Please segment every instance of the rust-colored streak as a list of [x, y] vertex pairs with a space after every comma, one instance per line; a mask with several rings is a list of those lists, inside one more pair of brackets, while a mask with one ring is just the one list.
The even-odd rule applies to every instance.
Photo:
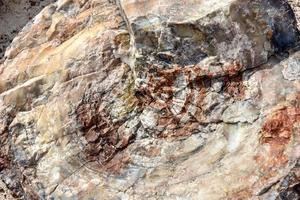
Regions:
[[261, 141], [262, 144], [268, 143], [272, 146], [280, 146], [285, 145], [290, 141], [292, 134], [293, 127], [296, 122], [300, 122], [300, 108], [292, 107], [286, 107], [282, 109], [281, 109], [276, 112], [270, 117], [267, 120], [264, 124], [262, 128], [262, 132]]
[[[152, 92], [155, 94], [168, 94], [171, 98], [173, 94], [173, 90], [172, 88], [175, 80], [177, 76], [181, 73], [181, 69], [177, 67], [175, 68], [170, 70], [166, 70], [160, 71], [156, 74], [157, 79], [153, 84]], [[155, 78], [151, 79], [154, 80], [154, 79]]]
[[296, 123], [300, 123], [300, 107], [288, 106], [290, 107], [284, 107], [276, 111], [268, 117], [262, 127], [260, 134], [261, 134], [260, 143], [262, 146], [266, 146], [268, 148], [262, 148], [261, 151], [254, 158], [260, 167], [260, 171], [264, 174], [260, 179], [260, 183], [262, 184], [278, 174], [278, 168], [285, 165], [289, 160], [285, 153], [286, 147], [290, 142], [293, 136], [294, 130]]

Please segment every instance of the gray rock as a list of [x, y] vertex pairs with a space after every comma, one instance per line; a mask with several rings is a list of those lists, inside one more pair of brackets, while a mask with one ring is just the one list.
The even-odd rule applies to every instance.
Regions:
[[282, 72], [285, 79], [292, 81], [299, 80], [300, 80], [300, 55], [299, 53], [295, 53], [297, 54], [292, 55], [289, 59], [283, 62], [282, 64], [284, 68]]

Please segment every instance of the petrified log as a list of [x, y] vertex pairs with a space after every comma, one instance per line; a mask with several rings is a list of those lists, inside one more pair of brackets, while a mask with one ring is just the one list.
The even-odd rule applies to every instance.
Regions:
[[0, 132], [1, 136], [0, 163], [0, 176], [15, 197], [23, 199], [180, 199], [208, 200], [231, 199], [299, 199], [300, 159], [300, 43], [295, 14], [286, 0], [99, 0], [59, 0], [48, 6], [39, 14], [19, 33], [5, 53], [5, 60], [0, 66]]

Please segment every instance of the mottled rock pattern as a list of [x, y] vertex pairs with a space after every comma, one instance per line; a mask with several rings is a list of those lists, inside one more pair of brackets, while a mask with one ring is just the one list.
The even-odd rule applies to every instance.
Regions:
[[156, 0], [147, 1], [143, 0], [59, 0], [47, 7], [27, 26], [19, 33], [5, 53], [6, 59], [0, 66], [0, 137], [2, 145], [0, 149], [0, 176], [16, 198], [25, 199], [192, 199], [295, 199], [299, 199], [300, 159], [300, 116], [299, 33], [293, 10], [285, 0], [212, 0], [208, 1]]
[[11, 196], [9, 191], [3, 182], [1, 180], [0, 185], [0, 200], [11, 200], [16, 199]]

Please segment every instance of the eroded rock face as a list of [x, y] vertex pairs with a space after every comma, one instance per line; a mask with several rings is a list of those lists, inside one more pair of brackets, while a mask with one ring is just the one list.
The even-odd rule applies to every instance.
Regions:
[[0, 154], [1, 178], [17, 198], [24, 199], [213, 199], [299, 199], [300, 109], [300, 69], [299, 33], [294, 13], [286, 0], [275, 0], [170, 1], [100, 0], [60, 0], [45, 8], [14, 40], [5, 54], [7, 58], [0, 66], [0, 131], [2, 144]]

